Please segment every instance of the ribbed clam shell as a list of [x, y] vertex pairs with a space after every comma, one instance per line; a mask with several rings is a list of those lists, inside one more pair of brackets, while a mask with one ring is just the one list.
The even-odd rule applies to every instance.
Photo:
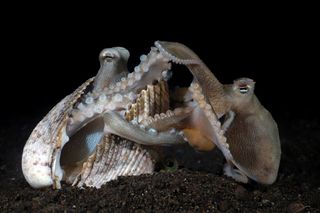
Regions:
[[93, 186], [99, 188], [105, 183], [111, 180], [115, 179], [119, 176], [127, 176], [132, 175], [151, 174], [154, 169], [154, 163], [151, 156], [147, 150], [143, 148], [139, 145], [114, 135], [110, 135], [104, 137], [103, 141], [97, 145], [95, 153], [89, 157], [89, 159], [83, 164], [83, 168], [80, 176], [75, 180], [73, 184], [79, 187], [86, 186]]
[[147, 88], [141, 91], [135, 103], [131, 105], [130, 109], [126, 112], [125, 116], [128, 121], [134, 120], [134, 119], [139, 123], [143, 120], [144, 120], [150, 116], [151, 116], [165, 112], [169, 109], [169, 91], [168, 86], [166, 81], [161, 80], [161, 81], [154, 85], [148, 85]]
[[[97, 146], [94, 153], [83, 164], [82, 169], [77, 178], [74, 180], [73, 185], [80, 187], [86, 186], [100, 188], [102, 185], [111, 180], [117, 179], [118, 176], [125, 176], [147, 174], [153, 173], [155, 163], [147, 147], [135, 143], [115, 135], [105, 135], [102, 141]], [[128, 108], [130, 109], [126, 111], [125, 116], [128, 121], [133, 120], [137, 120], [137, 125], [144, 119], [150, 116], [164, 112], [169, 109], [169, 91], [167, 83], [165, 81], [161, 81], [153, 85], [148, 85], [146, 89], [141, 90], [135, 102]]]
[[67, 96], [60, 102], [40, 121], [31, 134], [27, 141], [23, 151], [22, 160], [22, 170], [25, 177], [29, 184], [35, 188], [47, 186], [54, 184], [54, 187], [59, 187], [59, 181], [54, 180], [62, 178], [56, 177], [55, 174], [56, 155], [58, 155], [61, 150], [62, 144], [66, 137], [66, 124], [70, 113], [74, 106], [85, 92], [86, 88], [93, 82], [93, 77], [84, 83], [76, 90], [71, 94]]

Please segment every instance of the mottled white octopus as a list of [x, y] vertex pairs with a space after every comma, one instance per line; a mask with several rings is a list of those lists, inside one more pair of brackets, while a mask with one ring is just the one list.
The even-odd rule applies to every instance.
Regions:
[[[156, 159], [157, 146], [178, 144], [187, 142], [196, 149], [206, 151], [212, 150], [216, 145], [222, 152], [226, 159], [225, 174], [241, 182], [248, 182], [249, 178], [263, 184], [272, 184], [276, 179], [280, 161], [281, 150], [277, 125], [270, 114], [260, 103], [254, 93], [254, 81], [247, 78], [236, 79], [232, 85], [222, 85], [208, 68], [193, 51], [184, 45], [179, 43], [156, 41], [149, 54], [140, 56], [141, 63], [130, 74], [127, 70], [127, 62], [130, 54], [125, 48], [119, 47], [104, 49], [99, 56], [101, 67], [96, 77], [90, 79], [56, 105], [33, 130], [23, 150], [22, 163], [22, 171], [28, 183], [35, 188], [45, 187], [51, 185], [55, 188], [61, 188], [61, 180], [79, 187], [86, 186], [100, 187], [105, 183], [120, 176], [145, 174], [153, 172]], [[176, 108], [170, 106], [168, 86], [166, 82], [170, 77], [171, 63], [175, 63], [185, 65], [193, 75], [194, 79], [189, 88], [176, 91], [182, 103]]]

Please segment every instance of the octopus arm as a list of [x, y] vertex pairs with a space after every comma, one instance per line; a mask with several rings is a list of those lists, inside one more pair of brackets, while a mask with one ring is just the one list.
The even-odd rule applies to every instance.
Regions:
[[139, 144], [148, 145], [163, 145], [180, 144], [184, 142], [183, 138], [178, 132], [174, 132], [166, 131], [157, 133], [157, 130], [151, 128], [147, 130], [142, 126], [141, 126], [128, 122], [115, 112], [109, 112], [104, 114], [105, 129], [104, 129], [105, 133], [111, 133], [135, 142]]

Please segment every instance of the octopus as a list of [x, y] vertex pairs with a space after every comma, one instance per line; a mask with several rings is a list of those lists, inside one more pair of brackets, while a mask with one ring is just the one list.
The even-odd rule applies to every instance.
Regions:
[[[122, 47], [106, 48], [99, 54], [100, 68], [96, 76], [89, 79], [71, 94], [62, 100], [40, 121], [31, 134], [24, 148], [22, 158], [22, 171], [28, 183], [35, 188], [48, 187], [61, 188], [61, 180], [79, 187], [86, 186], [100, 188], [103, 184], [120, 176], [147, 174], [153, 173], [155, 164], [162, 157], [158, 147], [187, 143], [199, 150], [209, 151], [216, 147], [220, 149], [226, 159], [225, 174], [232, 177], [237, 181], [246, 182], [251, 179], [264, 184], [271, 184], [276, 180], [281, 152], [277, 126], [271, 115], [259, 102], [254, 93], [254, 81], [247, 78], [238, 79], [232, 85], [222, 85], [208, 68], [192, 50], [180, 43], [156, 41], [149, 54], [140, 56], [141, 63], [130, 73], [127, 69], [127, 62], [130, 55], [128, 50]], [[194, 78], [189, 88], [178, 91], [180, 103], [172, 103], [167, 82], [175, 70], [171, 70], [171, 63], [184, 65], [189, 69]]]
[[[224, 168], [224, 173], [238, 181], [246, 183], [251, 179], [262, 184], [272, 184], [276, 179], [279, 167], [281, 154], [281, 150], [278, 127], [275, 121], [269, 111], [263, 107], [254, 93], [255, 82], [251, 79], [247, 78], [241, 78], [236, 80], [231, 84], [223, 85], [218, 80], [205, 64], [204, 64], [194, 52], [183, 44], [171, 42], [158, 42], [156, 44], [159, 49], [172, 57], [176, 57], [181, 61], [195, 61], [198, 63], [188, 63], [187, 66], [194, 77], [194, 85], [190, 88], [191, 94], [196, 94], [194, 90], [201, 88], [202, 92], [201, 94], [205, 97], [204, 101], [198, 103], [200, 107], [199, 112], [193, 114], [192, 128], [186, 130], [186, 134], [190, 136], [189, 143], [193, 146], [200, 150], [209, 150], [213, 149], [212, 142], [221, 150], [227, 161]], [[211, 133], [217, 131], [216, 124], [217, 118], [224, 120], [220, 131], [224, 131], [223, 137], [219, 138], [215, 138]], [[196, 100], [200, 97], [195, 95], [192, 99]], [[202, 135], [196, 138], [195, 135]], [[189, 96], [186, 92], [185, 96]]]

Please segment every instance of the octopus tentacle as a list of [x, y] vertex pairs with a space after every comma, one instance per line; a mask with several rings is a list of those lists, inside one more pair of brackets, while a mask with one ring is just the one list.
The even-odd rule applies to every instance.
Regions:
[[233, 168], [233, 164], [229, 162], [224, 165], [224, 174], [227, 176], [231, 177], [237, 181], [239, 182], [246, 183], [250, 180], [249, 179], [247, 175], [242, 171], [239, 169], [237, 169]]
[[222, 129], [223, 130], [226, 132], [230, 126], [231, 124], [234, 120], [235, 116], [235, 112], [231, 111], [230, 111], [228, 112], [227, 112], [225, 121], [223, 122]]
[[[84, 103], [79, 103], [76, 108], [72, 110], [70, 119], [67, 127], [68, 135], [72, 135], [73, 133], [93, 119], [94, 119], [102, 113], [107, 111], [120, 110], [127, 108], [134, 99], [135, 99], [136, 95], [132, 93], [122, 94], [109, 95], [107, 96], [103, 94], [98, 97], [99, 98], [93, 99], [90, 95], [86, 98]], [[90, 101], [89, 103], [88, 98]]]
[[179, 144], [184, 142], [183, 138], [177, 133], [172, 133], [169, 131], [159, 132], [152, 128], [148, 129], [144, 129], [139, 126], [126, 121], [118, 114], [114, 112], [109, 112], [104, 114], [104, 120], [105, 124], [104, 132], [114, 134], [133, 141], [139, 144], [148, 145], [162, 145]]
[[172, 111], [173, 110], [168, 110], [166, 113], [156, 114], [154, 116], [150, 116], [144, 120], [140, 122], [145, 126], [156, 129], [158, 131], [164, 131], [174, 127], [176, 128], [180, 126], [182, 121], [191, 115], [192, 111], [193, 111], [193, 107], [187, 107], [183, 108], [176, 108]]
[[157, 48], [152, 48], [148, 55], [142, 55], [145, 57], [140, 57], [141, 61], [139, 65], [134, 68], [134, 72], [129, 73], [126, 78], [122, 78], [121, 81], [111, 85], [105, 89], [103, 93], [109, 95], [109, 94], [122, 93], [130, 91], [136, 93], [140, 89], [146, 86], [151, 84], [155, 80], [159, 80], [163, 78], [168, 74], [167, 70], [171, 69], [171, 63], [170, 65], [169, 60], [166, 56], [159, 52]]
[[193, 95], [193, 99], [197, 104], [199, 106], [198, 109], [206, 115], [201, 117], [207, 119], [209, 125], [212, 128], [207, 131], [204, 128], [204, 134], [209, 135], [211, 139], [218, 147], [222, 152], [227, 160], [232, 161], [233, 161], [233, 157], [229, 149], [229, 144], [225, 141], [227, 140], [225, 136], [224, 137], [224, 132], [221, 128], [221, 124], [213, 110], [210, 104], [207, 103], [203, 94], [202, 93], [202, 89], [198, 83], [192, 83], [190, 87], [189, 88]]
[[223, 86], [210, 70], [192, 50], [186, 46], [180, 43], [174, 42], [156, 41], [155, 45], [160, 51], [162, 53], [167, 56], [171, 60], [177, 63], [181, 63], [187, 66], [190, 71], [193, 75], [196, 81], [202, 86], [203, 92], [208, 99], [209, 103], [213, 106], [214, 110], [219, 117], [225, 114], [225, 113], [229, 108], [229, 103], [225, 101], [225, 94]]

